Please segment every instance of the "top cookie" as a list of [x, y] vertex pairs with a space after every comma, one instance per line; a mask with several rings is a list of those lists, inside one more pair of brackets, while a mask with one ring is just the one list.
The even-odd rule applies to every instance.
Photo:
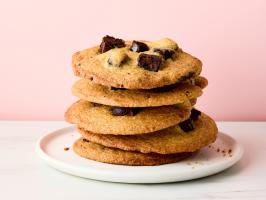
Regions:
[[187, 53], [183, 52], [173, 40], [167, 38], [155, 42], [137, 41], [130, 41], [128, 42], [108, 36], [104, 37], [101, 45], [78, 52], [73, 55], [72, 64], [75, 75], [84, 78], [90, 79], [99, 84], [118, 88], [137, 89], [149, 89], [159, 87], [176, 83], [200, 74], [202, 67], [201, 61]]

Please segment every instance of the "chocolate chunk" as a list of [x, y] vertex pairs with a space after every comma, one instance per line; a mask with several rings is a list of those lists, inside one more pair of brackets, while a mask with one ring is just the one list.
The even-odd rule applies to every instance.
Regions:
[[112, 107], [111, 109], [112, 115], [117, 116], [122, 116], [126, 115], [131, 116], [135, 116], [139, 110], [138, 108], [134, 108], [120, 107]]
[[147, 54], [142, 53], [142, 54], [139, 55], [138, 62], [138, 66], [139, 66], [145, 69], [146, 70], [157, 72], [158, 72], [159, 69], [162, 63], [162, 58], [160, 56]]
[[179, 124], [180, 127], [184, 132], [188, 132], [194, 130], [194, 128], [193, 123], [191, 119], [188, 119], [180, 123]]
[[149, 48], [145, 43], [137, 41], [133, 41], [131, 46], [130, 49], [131, 51], [135, 52], [139, 52], [148, 51], [149, 49]]
[[201, 114], [201, 112], [193, 108], [191, 111], [191, 113], [190, 118], [194, 121], [196, 121], [199, 117]]
[[116, 48], [120, 48], [125, 47], [125, 42], [121, 39], [115, 38], [111, 36], [110, 36], [106, 35], [108, 36], [103, 37], [102, 41], [100, 45], [100, 52], [103, 53], [110, 50], [111, 49]]
[[171, 59], [174, 58], [175, 54], [175, 51], [170, 49], [162, 49], [156, 48], [155, 47], [154, 52], [156, 52], [163, 56], [165, 60], [171, 58]]
[[125, 88], [116, 88], [111, 86], [111, 88], [110, 89], [115, 91], [118, 90], [128, 90]]
[[159, 93], [168, 92], [174, 89], [176, 86], [177, 85], [173, 84], [171, 85], [167, 85], [165, 86], [152, 89], [151, 90], [152, 92]]

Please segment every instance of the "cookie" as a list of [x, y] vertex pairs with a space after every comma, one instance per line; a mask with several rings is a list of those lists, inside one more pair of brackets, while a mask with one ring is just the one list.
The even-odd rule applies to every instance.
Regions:
[[157, 106], [170, 105], [182, 103], [190, 99], [194, 99], [202, 95], [202, 91], [200, 87], [187, 83], [180, 83], [166, 87], [148, 90], [132, 90], [112, 88], [96, 84], [92, 81], [88, 79], [82, 79], [77, 81], [74, 85], [72, 89], [72, 93], [79, 98], [85, 100], [101, 104], [113, 106], [128, 107], [152, 107]]
[[125, 151], [118, 149], [106, 147], [96, 143], [91, 142], [87, 140], [81, 138], [74, 143], [73, 148], [74, 152], [80, 156], [88, 159], [106, 163], [122, 165], [145, 166], [160, 165], [170, 163], [174, 163], [189, 157], [194, 153], [183, 153], [164, 155], [152, 153], [144, 154], [144, 153], [129, 151]]
[[192, 84], [193, 84], [201, 88], [202, 89], [203, 89], [208, 85], [208, 81], [205, 77], [199, 76], [198, 76], [194, 78], [194, 81], [192, 78]]
[[[102, 45], [80, 51], [74, 54], [72, 58], [72, 65], [74, 74], [82, 78], [94, 80], [93, 81], [98, 84], [119, 88], [136, 89], [148, 89], [160, 87], [173, 84], [195, 76], [199, 75], [202, 69], [202, 64], [200, 60], [181, 50], [174, 41], [166, 38], [155, 42], [148, 42], [144, 41], [142, 42], [148, 46], [148, 50], [144, 48], [145, 51], [140, 52], [136, 49], [144, 49], [142, 48], [135, 48], [132, 41], [126, 42], [124, 44], [120, 42], [118, 47], [115, 46], [117, 42]], [[107, 45], [108, 49], [101, 49]]]
[[138, 135], [124, 136], [108, 135], [98, 134], [79, 128], [78, 129], [82, 136], [83, 137], [93, 142], [95, 142], [108, 147], [117, 148], [128, 151], [138, 151], [144, 153], [148, 153], [152, 152], [162, 154], [170, 154], [184, 152], [193, 152], [215, 141], [217, 134], [217, 128], [215, 122], [209, 117], [205, 114], [202, 113], [197, 120], [193, 121], [194, 127], [194, 131], [184, 132], [178, 125], [173, 127], [157, 131], [157, 132]]
[[[97, 133], [105, 134], [124, 135], [130, 135], [146, 133], [151, 132], [169, 127], [177, 124], [182, 121], [186, 120], [190, 114], [191, 106], [189, 102], [182, 104], [168, 106], [154, 107], [140, 108], [139, 112], [134, 115], [134, 112], [130, 112], [129, 108], [124, 109], [122, 108], [115, 108], [108, 106], [96, 104], [96, 105], [87, 101], [79, 100], [70, 107], [65, 114], [65, 119], [69, 122], [78, 125], [86, 130], [91, 131]], [[118, 114], [121, 114], [125, 116], [113, 116]]]

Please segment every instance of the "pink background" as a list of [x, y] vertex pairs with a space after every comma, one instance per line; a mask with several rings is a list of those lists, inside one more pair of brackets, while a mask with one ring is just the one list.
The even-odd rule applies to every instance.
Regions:
[[266, 5], [265, 1], [254, 0], [250, 1], [173, 1], [168, 0], [157, 1], [153, 0], [109, 1], [96, 0], [92, 1], [54, 1], [50, 0], [42, 1], [27, 0], [21, 1], [14, 1], [10, 0], [0, 4], [0, 119], [61, 120], [66, 109], [76, 98], [71, 95], [70, 87], [77, 78], [73, 76], [70, 65], [72, 53], [95, 44], [99, 44], [102, 37], [107, 34], [126, 39], [138, 39], [155, 40], [165, 37], [174, 38], [183, 49], [200, 58], [204, 64], [203, 73], [209, 80], [209, 85], [198, 102], [198, 107], [218, 120], [266, 120], [266, 31]]

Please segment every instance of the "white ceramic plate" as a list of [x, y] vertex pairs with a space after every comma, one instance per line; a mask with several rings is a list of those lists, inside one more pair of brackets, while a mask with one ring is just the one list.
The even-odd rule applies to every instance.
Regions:
[[[39, 140], [36, 146], [37, 153], [47, 164], [57, 169], [66, 173], [86, 178], [104, 181], [130, 183], [154, 183], [175, 182], [189, 180], [208, 176], [222, 171], [230, 167], [238, 161], [239, 161], [243, 154], [243, 149], [241, 145], [236, 142], [233, 138], [223, 133], [220, 133], [215, 143], [209, 146], [204, 148], [192, 157], [177, 163], [157, 166], [128, 166], [107, 164], [89, 160], [78, 156], [72, 151], [72, 143], [81, 136], [75, 129], [75, 127], [69, 127], [58, 130], [46, 135]], [[63, 150], [68, 147], [68, 151]]]

